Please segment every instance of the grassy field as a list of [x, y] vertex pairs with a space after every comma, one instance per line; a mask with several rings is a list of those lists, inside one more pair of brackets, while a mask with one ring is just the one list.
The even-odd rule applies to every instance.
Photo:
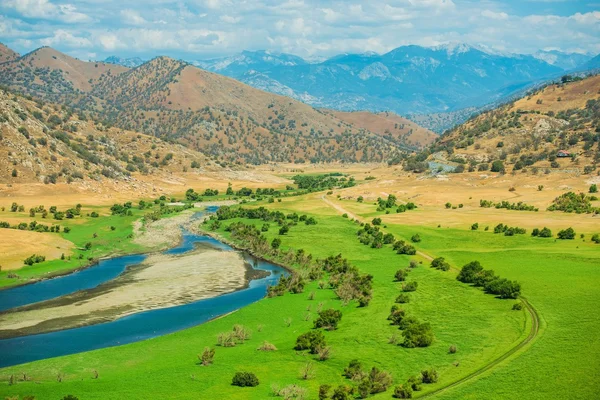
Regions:
[[[431, 323], [435, 336], [433, 346], [420, 349], [408, 349], [388, 343], [389, 336], [401, 333], [386, 320], [389, 310], [400, 291], [400, 284], [392, 280], [395, 271], [408, 265], [409, 257], [397, 255], [389, 247], [377, 250], [362, 246], [356, 238], [357, 225], [344, 218], [321, 201], [314, 201], [314, 196], [286, 199], [268, 206], [288, 211], [301, 211], [315, 216], [319, 222], [317, 226], [296, 225], [283, 239], [283, 247], [301, 248], [319, 258], [341, 253], [362, 270], [373, 275], [373, 299], [367, 308], [358, 308], [355, 302], [343, 307], [331, 290], [317, 289], [317, 283], [309, 284], [304, 293], [268, 299], [253, 304], [230, 315], [191, 329], [154, 339], [125, 346], [41, 361], [0, 371], [0, 378], [6, 382], [11, 374], [27, 373], [33, 380], [10, 386], [3, 384], [0, 395], [34, 394], [40, 398], [57, 398], [71, 393], [82, 399], [212, 398], [263, 399], [270, 396], [272, 384], [286, 385], [294, 383], [309, 389], [309, 398], [316, 398], [319, 384], [351, 384], [340, 374], [351, 360], [357, 358], [367, 367], [377, 366], [392, 373], [395, 384], [402, 383], [409, 377], [426, 368], [436, 368], [441, 375], [438, 384], [424, 385], [424, 392], [435, 390], [466, 375], [498, 357], [524, 338], [529, 330], [525, 311], [511, 311], [514, 301], [496, 299], [455, 280], [455, 271], [442, 272], [429, 268], [426, 261], [410, 273], [410, 280], [419, 281], [419, 289], [411, 295], [411, 302], [404, 307], [412, 315]], [[310, 330], [319, 304], [324, 308], [334, 307], [342, 310], [343, 317], [338, 330], [325, 333], [328, 344], [332, 347], [332, 358], [323, 362], [314, 361], [314, 357], [293, 350], [296, 337]], [[196, 366], [197, 356], [205, 346], [215, 346], [217, 333], [230, 330], [234, 324], [243, 324], [254, 332], [252, 338], [244, 344], [231, 348], [216, 347], [215, 365], [207, 367]], [[260, 387], [243, 389], [230, 386], [233, 372], [244, 370], [255, 372], [261, 381]], [[308, 361], [314, 364], [315, 378], [307, 381], [300, 380], [300, 370]], [[280, 350], [268, 353], [255, 350], [266, 339]], [[273, 225], [267, 235], [270, 239], [276, 236], [277, 228]], [[449, 345], [457, 345], [457, 354], [448, 354]], [[399, 234], [409, 234], [408, 230], [396, 226]], [[99, 379], [92, 379], [93, 370], [98, 370]], [[58, 383], [55, 376], [64, 374], [63, 382]], [[390, 398], [389, 390], [378, 398]], [[309, 301], [309, 293], [315, 291], [315, 298]], [[293, 321], [289, 327], [284, 321], [289, 318]]]
[[[11, 225], [21, 222], [27, 222], [36, 221], [41, 224], [48, 225], [61, 225], [61, 233], [43, 233], [50, 236], [56, 235], [75, 244], [71, 252], [65, 252], [66, 259], [49, 259], [44, 262], [30, 266], [26, 266], [17, 270], [0, 272], [0, 287], [7, 287], [24, 283], [30, 280], [65, 273], [72, 270], [83, 267], [89, 264], [88, 257], [97, 258], [117, 254], [135, 253], [143, 250], [128, 238], [133, 232], [132, 223], [151, 210], [141, 210], [132, 207], [132, 216], [126, 216], [112, 215], [108, 207], [87, 206], [82, 209], [81, 216], [73, 219], [54, 220], [50, 218], [44, 219], [37, 217], [31, 218], [28, 212], [0, 212], [0, 221], [10, 220]], [[30, 248], [22, 250], [22, 260], [36, 252], [35, 243], [32, 243]], [[9, 245], [13, 237], [11, 229], [0, 229], [0, 233], [6, 233], [6, 240]], [[95, 210], [101, 217], [95, 218], [86, 216]], [[20, 278], [7, 278], [11, 272], [16, 273]], [[83, 249], [89, 241], [93, 247], [89, 250]], [[68, 234], [63, 231], [66, 226], [72, 229]], [[32, 238], [36, 237], [32, 233]], [[81, 254], [83, 258], [79, 258]]]

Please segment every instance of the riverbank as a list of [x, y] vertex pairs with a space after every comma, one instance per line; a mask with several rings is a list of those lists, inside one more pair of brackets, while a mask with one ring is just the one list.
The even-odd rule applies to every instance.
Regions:
[[0, 339], [56, 331], [106, 322], [145, 311], [185, 304], [239, 290], [247, 287], [250, 281], [268, 275], [265, 271], [257, 271], [245, 262], [241, 254], [236, 252], [225, 252], [206, 246], [198, 246], [195, 250], [181, 255], [151, 254], [143, 263], [131, 267], [116, 279], [94, 288], [40, 303], [15, 309], [0, 315]]

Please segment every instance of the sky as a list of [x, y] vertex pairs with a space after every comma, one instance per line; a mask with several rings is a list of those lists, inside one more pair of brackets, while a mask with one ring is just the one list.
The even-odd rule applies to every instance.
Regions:
[[148, 59], [160, 54], [188, 60], [198, 60], [232, 55], [245, 50], [267, 50], [294, 54], [309, 59], [320, 59], [343, 53], [386, 52], [400, 46], [411, 44], [433, 46], [449, 43], [469, 43], [502, 52], [530, 54], [540, 50], [560, 50], [565, 52], [600, 53], [600, 0], [509, 0], [505, 1], [441, 0], [318, 1], [306, 0], [275, 1], [271, 0], [207, 0], [185, 1], [155, 0], [135, 1], [95, 0], [0, 0], [0, 41], [22, 54], [42, 46], [50, 46], [80, 59], [100, 60], [110, 55]]

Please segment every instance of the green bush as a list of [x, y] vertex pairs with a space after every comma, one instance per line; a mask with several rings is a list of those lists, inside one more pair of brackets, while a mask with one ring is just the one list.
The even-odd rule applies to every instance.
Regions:
[[436, 370], [434, 369], [428, 369], [430, 370], [425, 370], [421, 371], [422, 381], [424, 384], [428, 384], [435, 383], [438, 381], [438, 374]]
[[259, 381], [255, 374], [250, 372], [236, 372], [232, 380], [232, 385], [242, 387], [255, 387], [259, 385]]
[[306, 333], [299, 336], [296, 341], [295, 350], [310, 350], [310, 354], [317, 354], [320, 349], [326, 347], [325, 337], [321, 331], [311, 331]]
[[320, 312], [318, 318], [314, 322], [314, 328], [324, 328], [328, 330], [333, 330], [337, 329], [337, 326], [342, 317], [341, 311], [332, 309], [328, 309]]
[[569, 228], [559, 231], [557, 237], [562, 240], [570, 240], [575, 239], [576, 233], [573, 229], [574, 228], [569, 227]]

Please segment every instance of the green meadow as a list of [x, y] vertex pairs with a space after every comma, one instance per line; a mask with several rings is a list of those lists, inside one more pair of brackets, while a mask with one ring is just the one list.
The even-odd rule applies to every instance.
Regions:
[[[4, 212], [0, 214], [0, 222], [3, 217], [22, 218], [22, 222], [29, 222], [34, 220], [41, 224], [48, 225], [61, 225], [61, 233], [44, 233], [48, 235], [59, 235], [63, 238], [75, 244], [72, 254], [64, 260], [59, 259], [51, 260], [25, 267], [15, 271], [0, 271], [0, 287], [8, 287], [24, 283], [32, 279], [45, 278], [65, 273], [91, 264], [88, 258], [95, 259], [112, 255], [138, 252], [142, 249], [133, 243], [129, 237], [133, 232], [132, 222], [142, 217], [147, 210], [143, 211], [132, 207], [132, 216], [110, 215], [110, 211], [105, 207], [86, 206], [82, 210], [82, 216], [71, 219], [56, 220], [52, 219], [32, 218], [25, 212]], [[86, 215], [94, 211], [100, 214], [100, 217], [94, 218]], [[12, 272], [16, 272], [20, 278], [9, 278], [8, 275]], [[84, 246], [89, 242], [93, 245], [90, 250], [85, 250]], [[69, 227], [71, 231], [67, 233], [63, 232], [65, 227]], [[3, 229], [9, 236], [11, 230]]]
[[[272, 223], [265, 235], [270, 241], [277, 236], [282, 239], [282, 249], [303, 249], [318, 259], [341, 253], [363, 272], [373, 275], [373, 299], [367, 307], [359, 308], [355, 301], [343, 306], [331, 289], [319, 289], [317, 282], [308, 283], [303, 293], [264, 299], [226, 316], [184, 331], [129, 345], [39, 361], [0, 370], [0, 396], [34, 395], [39, 399], [58, 399], [70, 393], [85, 400], [116, 398], [139, 399], [158, 398], [181, 399], [197, 398], [260, 399], [272, 397], [272, 387], [296, 384], [308, 390], [308, 398], [316, 400], [320, 384], [355, 384], [341, 375], [350, 360], [359, 359], [366, 368], [376, 367], [392, 374], [395, 385], [373, 398], [391, 398], [394, 387], [426, 368], [435, 368], [439, 374], [439, 382], [423, 386], [423, 391], [414, 393], [416, 398], [435, 391], [435, 398], [503, 399], [508, 398], [592, 398], [600, 384], [598, 373], [600, 345], [588, 336], [600, 328], [595, 312], [600, 296], [598, 284], [600, 247], [579, 239], [572, 241], [532, 238], [527, 235], [507, 237], [489, 232], [393, 225], [388, 225], [385, 230], [406, 241], [416, 232], [423, 238], [415, 247], [429, 256], [443, 256], [453, 267], [449, 272], [432, 269], [424, 257], [397, 255], [389, 245], [381, 249], [373, 249], [360, 243], [356, 235], [359, 226], [314, 197], [302, 196], [264, 205], [272, 209], [314, 216], [319, 224], [308, 226], [300, 222], [284, 236], [278, 235], [278, 226]], [[456, 280], [457, 268], [475, 259], [502, 277], [518, 280], [523, 286], [522, 293], [539, 312], [542, 327], [532, 342], [484, 373], [442, 393], [436, 391], [484, 368], [523, 342], [531, 331], [532, 321], [527, 311], [511, 309], [518, 300], [502, 300]], [[401, 291], [401, 284], [393, 279], [398, 269], [407, 267], [411, 258], [421, 263], [409, 273], [408, 281], [418, 281], [418, 291], [409, 293], [410, 302], [402, 305], [408, 314], [431, 324], [435, 337], [433, 344], [425, 348], [405, 348], [388, 342], [391, 337], [402, 333], [386, 320], [395, 299]], [[293, 350], [297, 336], [313, 329], [313, 322], [320, 308], [337, 308], [344, 313], [338, 329], [324, 333], [333, 355], [327, 361], [317, 361], [314, 355]], [[241, 324], [252, 331], [251, 339], [234, 347], [217, 347], [217, 334], [231, 330], [234, 324]], [[261, 384], [253, 388], [241, 388], [230, 385], [235, 371], [250, 371], [257, 375]], [[216, 349], [214, 365], [200, 367], [197, 356], [208, 346]], [[223, 222], [215, 234], [230, 239], [224, 227], [238, 220], [261, 227], [264, 221], [232, 219]], [[130, 223], [129, 217], [103, 217], [96, 220], [106, 226]], [[9, 376], [24, 373], [31, 377], [31, 381], [8, 385]], [[314, 371], [314, 378], [307, 380], [301, 379], [301, 371], [308, 363]], [[268, 353], [256, 349], [266, 340], [279, 349]], [[89, 226], [80, 230], [81, 241], [100, 227]], [[449, 354], [451, 344], [457, 347], [457, 353]], [[57, 374], [63, 374], [62, 382], [57, 382]]]

